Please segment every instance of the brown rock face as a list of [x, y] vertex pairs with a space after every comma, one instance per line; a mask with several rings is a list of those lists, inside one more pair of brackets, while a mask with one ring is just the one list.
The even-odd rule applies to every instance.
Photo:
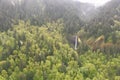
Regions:
[[93, 51], [97, 51], [96, 50], [101, 48], [101, 47], [104, 43], [104, 39], [105, 39], [103, 35], [101, 35], [101, 36], [96, 39], [97, 40], [91, 39], [90, 38], [87, 42], [87, 44]]

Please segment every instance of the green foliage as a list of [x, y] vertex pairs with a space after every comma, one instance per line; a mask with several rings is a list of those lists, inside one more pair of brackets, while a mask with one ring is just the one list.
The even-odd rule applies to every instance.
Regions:
[[0, 76], [0, 80], [6, 80], [4, 77]]
[[104, 79], [113, 80], [119, 80], [120, 72], [120, 56], [119, 54], [111, 55], [107, 55], [100, 52], [93, 52], [90, 50], [83, 53], [81, 52], [79, 53], [69, 46], [63, 32], [63, 23], [59, 21], [48, 23], [47, 24], [40, 27], [35, 26], [31, 25], [30, 24], [29, 22], [19, 21], [19, 25], [14, 25], [11, 30], [9, 30], [0, 34], [1, 37], [0, 42], [2, 42], [0, 48], [1, 55], [0, 56], [0, 79], [3, 80], [53, 80], [106, 80]]

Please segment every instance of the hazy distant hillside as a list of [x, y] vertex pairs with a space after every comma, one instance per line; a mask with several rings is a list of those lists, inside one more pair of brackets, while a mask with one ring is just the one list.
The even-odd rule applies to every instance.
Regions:
[[[73, 33], [77, 31], [75, 30], [79, 30], [78, 26], [83, 26], [84, 22], [82, 21], [89, 21], [89, 19], [91, 19], [93, 15], [92, 13], [94, 13], [94, 7], [91, 5], [87, 5], [79, 2], [68, 0], [61, 0], [63, 1], [55, 0], [56, 1], [50, 0], [45, 1], [43, 0], [36, 1], [32, 0], [23, 0], [20, 2], [13, 0], [5, 0], [7, 1], [1, 0], [1, 8], [0, 6], [1, 14], [0, 12], [1, 17], [0, 20], [1, 30], [5, 30], [9, 28], [10, 26], [10, 23], [14, 21], [13, 20], [30, 20], [33, 25], [41, 25], [47, 22], [55, 21], [55, 20], [59, 19], [63, 19], [65, 22], [65, 26], [69, 28], [65, 30], [68, 32], [69, 32]], [[75, 28], [71, 28], [74, 26], [71, 24], [74, 24]], [[74, 30], [73, 32], [70, 30]], [[4, 6], [5, 5], [7, 6]], [[91, 17], [88, 17], [89, 16]], [[3, 24], [4, 23], [6, 24]], [[8, 26], [9, 24], [9, 27]]]
[[[17, 24], [19, 20], [30, 21], [32, 25], [38, 25], [40, 26], [49, 22], [55, 21], [59, 19], [63, 20], [64, 24], [64, 31], [65, 33], [74, 34], [76, 33], [84, 27], [86, 31], [90, 32], [89, 36], [93, 36], [97, 37], [103, 34], [104, 35], [107, 37], [111, 34], [108, 33], [112, 32], [111, 26], [112, 26], [116, 25], [114, 24], [115, 20], [120, 21], [120, 1], [118, 0], [113, 0], [109, 2], [105, 5], [97, 8], [90, 4], [86, 3], [81, 3], [77, 1], [67, 0], [61, 0], [63, 1], [55, 0], [56, 1], [50, 0], [35, 0], [37, 1], [31, 0], [23, 0], [20, 2], [16, 0], [5, 0], [7, 1], [1, 0], [0, 11], [0, 30], [3, 31], [9, 29], [12, 25], [13, 24]], [[95, 35], [92, 34], [95, 33]], [[99, 26], [101, 27], [98, 27]]]

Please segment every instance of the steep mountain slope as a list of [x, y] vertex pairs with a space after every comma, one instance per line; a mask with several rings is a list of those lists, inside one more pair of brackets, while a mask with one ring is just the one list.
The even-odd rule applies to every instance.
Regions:
[[[120, 80], [120, 0], [112, 0], [102, 7], [96, 8], [90, 4], [86, 3], [81, 3], [76, 1], [68, 0], [0, 0], [0, 80]], [[75, 44], [77, 45], [74, 50]]]

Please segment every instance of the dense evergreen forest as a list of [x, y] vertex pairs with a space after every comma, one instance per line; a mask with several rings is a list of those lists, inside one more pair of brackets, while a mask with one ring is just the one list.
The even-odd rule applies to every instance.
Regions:
[[120, 0], [112, 0], [100, 7], [96, 7], [91, 4], [87, 3], [82, 3], [77, 1], [71, 0], [0, 0], [0, 80], [120, 80]]

